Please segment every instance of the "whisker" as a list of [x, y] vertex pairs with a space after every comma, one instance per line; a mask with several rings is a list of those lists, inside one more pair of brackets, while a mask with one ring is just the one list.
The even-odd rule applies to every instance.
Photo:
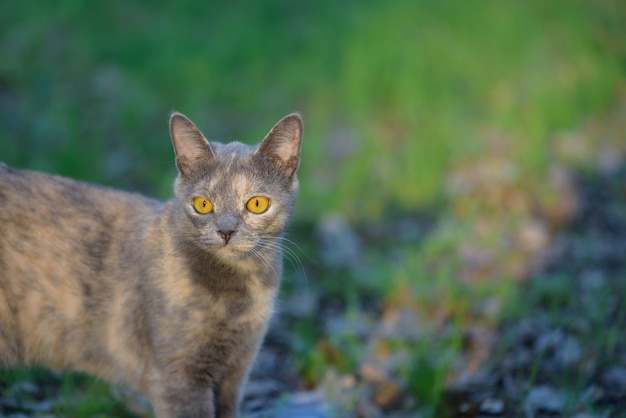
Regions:
[[274, 274], [278, 276], [278, 273], [272, 263], [262, 254], [257, 250], [257, 249], [253, 248], [249, 251], [258, 258], [268, 266], [270, 267], [270, 268], [274, 273]]
[[277, 239], [284, 241], [296, 248], [297, 251], [309, 261], [315, 264], [315, 260], [308, 255], [296, 242], [286, 237], [282, 236], [278, 236]]
[[[304, 277], [306, 282], [308, 283], [308, 279], [304, 265], [295, 251], [283, 243], [276, 239], [281, 237], [270, 237], [272, 238], [260, 237], [259, 245], [263, 246], [271, 250], [278, 250], [282, 251], [285, 259], [291, 264], [293, 268], [301, 272]], [[287, 241], [292, 243], [291, 241], [287, 240]]]

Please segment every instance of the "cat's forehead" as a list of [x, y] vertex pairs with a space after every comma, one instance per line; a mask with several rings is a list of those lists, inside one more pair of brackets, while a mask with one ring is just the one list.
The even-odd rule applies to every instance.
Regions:
[[214, 153], [217, 162], [225, 163], [225, 164], [238, 162], [252, 154], [256, 147], [241, 143], [242, 142], [232, 142], [224, 144], [216, 142], [212, 142], [211, 147]]
[[211, 171], [215, 174], [218, 173], [226, 177], [233, 176], [237, 174], [249, 174], [253, 168], [252, 157], [255, 147], [237, 142], [232, 142], [227, 144], [215, 143], [211, 143], [211, 147], [213, 151], [214, 155], [210, 162]]
[[200, 185], [204, 192], [208, 192], [211, 196], [213, 198], [223, 199], [229, 196], [239, 196], [244, 194], [255, 188], [256, 183], [253, 177], [244, 172], [236, 171], [225, 175], [215, 175], [208, 178]]
[[227, 144], [215, 143], [210, 143], [215, 154], [211, 166], [211, 172], [205, 182], [204, 187], [210, 190], [215, 191], [227, 192], [229, 190], [244, 190], [262, 185], [263, 181], [259, 178], [254, 166], [252, 157], [255, 147], [237, 142], [232, 142]]

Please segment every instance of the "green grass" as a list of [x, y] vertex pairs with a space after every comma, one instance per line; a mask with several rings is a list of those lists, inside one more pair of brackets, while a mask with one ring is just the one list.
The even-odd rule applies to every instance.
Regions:
[[34, 416], [53, 414], [57, 416], [69, 416], [79, 418], [104, 417], [111, 416], [122, 418], [131, 418], [140, 416], [127, 408], [119, 397], [114, 396], [110, 385], [93, 377], [78, 373], [58, 373], [37, 367], [29, 369], [18, 369], [3, 371], [0, 377], [0, 399], [14, 399], [17, 403], [12, 406], [6, 406], [6, 413], [18, 413]]
[[301, 200], [296, 216], [311, 219], [324, 212], [341, 211], [358, 220], [382, 216], [391, 206], [410, 210], [442, 196], [442, 184], [450, 165], [466, 156], [485, 152], [485, 132], [508, 136], [519, 165], [534, 178], [545, 169], [551, 136], [610, 106], [623, 83], [623, 49], [619, 2], [592, 3], [581, 1], [524, 2], [483, 0], [469, 3], [460, 1], [336, 2], [324, 1], [298, 6], [278, 0], [219, 6], [198, 1], [95, 4], [67, 0], [57, 3], [37, 2], [8, 4], [0, 18], [0, 49], [12, 59], [0, 62], [0, 75], [4, 91], [2, 158], [7, 162], [143, 190], [167, 198], [174, 173], [166, 126], [167, 113], [174, 108], [189, 114], [210, 137], [223, 140], [240, 139], [255, 143], [285, 113], [300, 109], [306, 120]]

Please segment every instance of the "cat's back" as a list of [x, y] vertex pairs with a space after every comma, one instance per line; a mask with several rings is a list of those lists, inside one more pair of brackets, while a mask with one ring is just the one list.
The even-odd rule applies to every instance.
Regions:
[[96, 221], [110, 221], [118, 217], [129, 217], [147, 207], [154, 207], [160, 203], [137, 194], [123, 192], [58, 176], [50, 175], [34, 171], [15, 169], [0, 163], [0, 220], [4, 228], [17, 227], [29, 227], [20, 223], [25, 222], [29, 224], [48, 224], [52, 222], [68, 223], [75, 221], [80, 223], [81, 219]]
[[119, 249], [126, 236], [130, 235], [160, 203], [136, 194], [122, 192], [65, 178], [32, 171], [14, 169], [0, 163], [0, 280], [3, 276], [56, 277], [67, 276], [69, 272], [97, 272], [113, 250]]

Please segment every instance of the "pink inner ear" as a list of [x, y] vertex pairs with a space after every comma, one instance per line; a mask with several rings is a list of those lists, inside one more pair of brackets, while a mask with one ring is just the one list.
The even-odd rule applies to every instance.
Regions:
[[274, 149], [275, 154], [283, 161], [286, 162], [298, 156], [299, 153], [300, 141], [294, 138], [290, 138], [292, 139], [278, 141]]
[[208, 143], [202, 134], [192, 122], [182, 114], [173, 114], [170, 120], [170, 133], [174, 147], [177, 161], [180, 161], [184, 166], [188, 166], [201, 159], [209, 158], [213, 153]]
[[207, 147], [203, 147], [201, 143], [197, 139], [188, 136], [186, 132], [179, 137], [177, 137], [181, 139], [175, 141], [175, 145], [177, 154], [183, 159], [194, 161], [207, 157]]
[[300, 116], [296, 114], [291, 114], [279, 121], [272, 129], [265, 138], [262, 143], [259, 150], [262, 153], [271, 154], [276, 156], [282, 161], [285, 166], [297, 168], [299, 158], [302, 130], [302, 122]]

